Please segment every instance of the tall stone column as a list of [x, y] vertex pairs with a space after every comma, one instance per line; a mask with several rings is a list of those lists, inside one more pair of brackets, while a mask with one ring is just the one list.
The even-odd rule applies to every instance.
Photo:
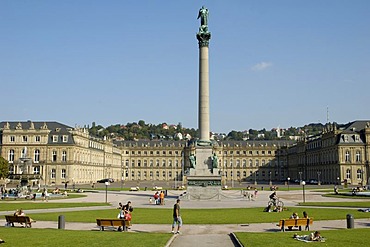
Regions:
[[221, 176], [219, 175], [217, 155], [213, 151], [213, 145], [209, 138], [210, 128], [209, 97], [209, 41], [211, 37], [211, 34], [208, 30], [208, 10], [203, 6], [199, 11], [198, 19], [201, 18], [201, 25], [196, 36], [199, 44], [199, 97], [198, 120], [200, 135], [200, 140], [196, 141], [191, 148], [189, 157], [190, 167], [187, 177], [187, 198], [191, 200], [219, 200], [221, 193]]
[[200, 142], [209, 142], [210, 140], [209, 136], [210, 130], [210, 125], [209, 102], [209, 41], [211, 37], [211, 34], [208, 30], [208, 10], [202, 6], [202, 9], [200, 10], [198, 18], [201, 18], [201, 25], [197, 34], [197, 36], [199, 47], [199, 89], [198, 122], [198, 126], [200, 133]]
[[202, 45], [200, 43], [199, 48], [199, 93], [198, 126], [200, 133], [200, 141], [209, 141], [210, 126], [209, 101], [209, 50], [208, 46]]

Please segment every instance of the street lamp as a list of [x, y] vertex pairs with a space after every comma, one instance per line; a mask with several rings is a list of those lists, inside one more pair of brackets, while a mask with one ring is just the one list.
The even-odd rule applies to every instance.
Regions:
[[305, 203], [305, 186], [306, 182], [304, 181], [301, 182], [303, 189], [303, 203]]
[[319, 171], [317, 172], [318, 178], [318, 185], [321, 185], [320, 178], [321, 172]]
[[107, 189], [109, 184], [110, 186], [110, 183], [109, 182], [105, 182], [106, 191], [105, 196], [105, 202], [106, 204], [108, 200], [107, 199]]
[[232, 188], [234, 188], [234, 177], [233, 162], [233, 157], [232, 157], [231, 161], [232, 175], [231, 173], [232, 177], [231, 175], [232, 183]]
[[269, 171], [269, 185], [272, 186], [271, 175], [271, 171]]
[[287, 177], [287, 180], [288, 190], [289, 192], [289, 187], [290, 177]]

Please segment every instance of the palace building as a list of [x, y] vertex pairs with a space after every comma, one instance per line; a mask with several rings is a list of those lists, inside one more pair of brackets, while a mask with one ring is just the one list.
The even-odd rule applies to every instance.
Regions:
[[[60, 185], [64, 183], [79, 184], [86, 184], [93, 183], [103, 178], [112, 178], [116, 181], [124, 181], [149, 182], [164, 181], [178, 186], [186, 184], [186, 177], [190, 164], [189, 158], [195, 151], [194, 143], [189, 141], [148, 140], [130, 141], [117, 141], [106, 138], [102, 139], [90, 136], [87, 128], [77, 127], [72, 127], [56, 122], [0, 122], [0, 155], [9, 162], [9, 180], [23, 180], [27, 179], [41, 185]], [[288, 180], [286, 178], [304, 180], [315, 179], [322, 183], [338, 183], [343, 182], [356, 185], [368, 185], [370, 141], [370, 127], [367, 121], [356, 121], [345, 125], [327, 125], [320, 135], [308, 137], [298, 141], [275, 140], [271, 141], [220, 141], [213, 145], [213, 152], [218, 158], [218, 166], [223, 185], [239, 182], [249, 182], [256, 185], [261, 182], [270, 184]]]

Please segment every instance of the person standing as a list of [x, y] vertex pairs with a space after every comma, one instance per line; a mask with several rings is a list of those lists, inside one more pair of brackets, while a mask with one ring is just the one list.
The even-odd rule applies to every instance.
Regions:
[[161, 191], [159, 196], [160, 198], [160, 205], [164, 205], [164, 201], [165, 195], [164, 191]]
[[[182, 225], [182, 221], [180, 211], [180, 199], [177, 199], [176, 204], [174, 204], [173, 213], [173, 219], [172, 230], [171, 232], [173, 233], [180, 234], [180, 229]], [[177, 224], [177, 230], [175, 233], [175, 227]]]

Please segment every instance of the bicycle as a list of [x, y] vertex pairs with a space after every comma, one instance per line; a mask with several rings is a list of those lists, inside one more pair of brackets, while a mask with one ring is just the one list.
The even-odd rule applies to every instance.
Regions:
[[269, 201], [267, 205], [268, 208], [270, 208], [274, 206], [275, 207], [280, 208], [278, 209], [283, 209], [284, 205], [283, 200], [282, 202], [279, 198], [275, 200], [271, 199]]

